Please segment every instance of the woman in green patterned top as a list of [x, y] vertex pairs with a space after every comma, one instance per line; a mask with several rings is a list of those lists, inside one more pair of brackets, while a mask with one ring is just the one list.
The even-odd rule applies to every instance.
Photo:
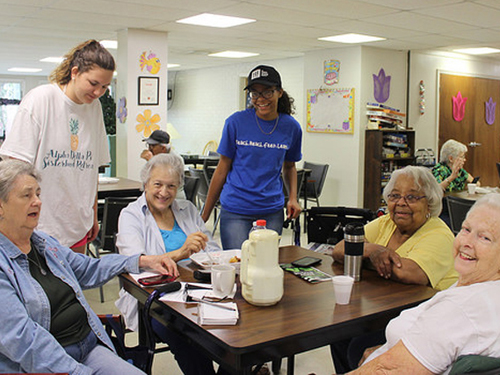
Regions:
[[467, 151], [467, 146], [455, 140], [451, 139], [443, 143], [440, 154], [440, 161], [432, 170], [433, 174], [442, 188], [446, 192], [465, 190], [466, 183], [469, 183], [473, 181], [473, 176], [466, 171], [463, 167], [466, 160], [465, 156]]

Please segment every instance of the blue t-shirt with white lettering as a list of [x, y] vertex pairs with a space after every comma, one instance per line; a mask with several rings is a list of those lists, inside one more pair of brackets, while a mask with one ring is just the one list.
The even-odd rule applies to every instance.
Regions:
[[280, 113], [278, 123], [275, 130], [276, 120], [268, 121], [257, 118], [254, 108], [250, 108], [233, 114], [226, 120], [218, 151], [222, 155], [232, 159], [232, 167], [228, 175], [220, 197], [222, 207], [228, 211], [239, 214], [245, 215], [266, 214], [275, 212], [284, 207], [284, 198], [281, 172], [284, 161], [299, 162], [302, 157], [301, 151], [302, 131], [300, 124], [290, 115]]

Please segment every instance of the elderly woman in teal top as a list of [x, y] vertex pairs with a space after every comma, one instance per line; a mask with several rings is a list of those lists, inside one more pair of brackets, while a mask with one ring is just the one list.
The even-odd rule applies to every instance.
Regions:
[[465, 189], [466, 183], [469, 183], [473, 181], [473, 176], [466, 171], [463, 167], [466, 160], [467, 146], [455, 140], [451, 139], [443, 143], [440, 154], [440, 162], [431, 171], [444, 191], [460, 191]]
[[[150, 159], [143, 168], [141, 172], [141, 178], [144, 189], [143, 195], [121, 211], [118, 225], [117, 246], [121, 254], [131, 255], [136, 254], [153, 255], [166, 254], [176, 262], [188, 258], [192, 254], [204, 249], [208, 251], [221, 250], [217, 243], [212, 239], [196, 207], [188, 200], [175, 199], [179, 188], [183, 185], [184, 175], [184, 163], [179, 156], [171, 154], [159, 154]], [[184, 374], [215, 374], [212, 362], [200, 351], [185, 342], [180, 335], [163, 326], [153, 319], [153, 328], [162, 341], [168, 343], [178, 363]], [[123, 314], [129, 329], [138, 330], [137, 300], [122, 289], [119, 299], [116, 304]]]

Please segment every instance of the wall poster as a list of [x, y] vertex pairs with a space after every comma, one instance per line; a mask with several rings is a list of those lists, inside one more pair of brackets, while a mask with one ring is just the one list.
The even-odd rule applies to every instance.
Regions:
[[310, 132], [339, 134], [354, 134], [354, 110], [355, 88], [339, 88], [337, 89], [311, 89], [307, 91], [307, 126], [306, 130]]

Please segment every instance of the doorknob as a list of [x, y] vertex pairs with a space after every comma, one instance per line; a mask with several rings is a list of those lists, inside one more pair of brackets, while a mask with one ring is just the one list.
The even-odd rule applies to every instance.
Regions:
[[470, 142], [468, 145], [468, 146], [473, 147], [477, 147], [481, 146], [481, 143], [474, 142]]

